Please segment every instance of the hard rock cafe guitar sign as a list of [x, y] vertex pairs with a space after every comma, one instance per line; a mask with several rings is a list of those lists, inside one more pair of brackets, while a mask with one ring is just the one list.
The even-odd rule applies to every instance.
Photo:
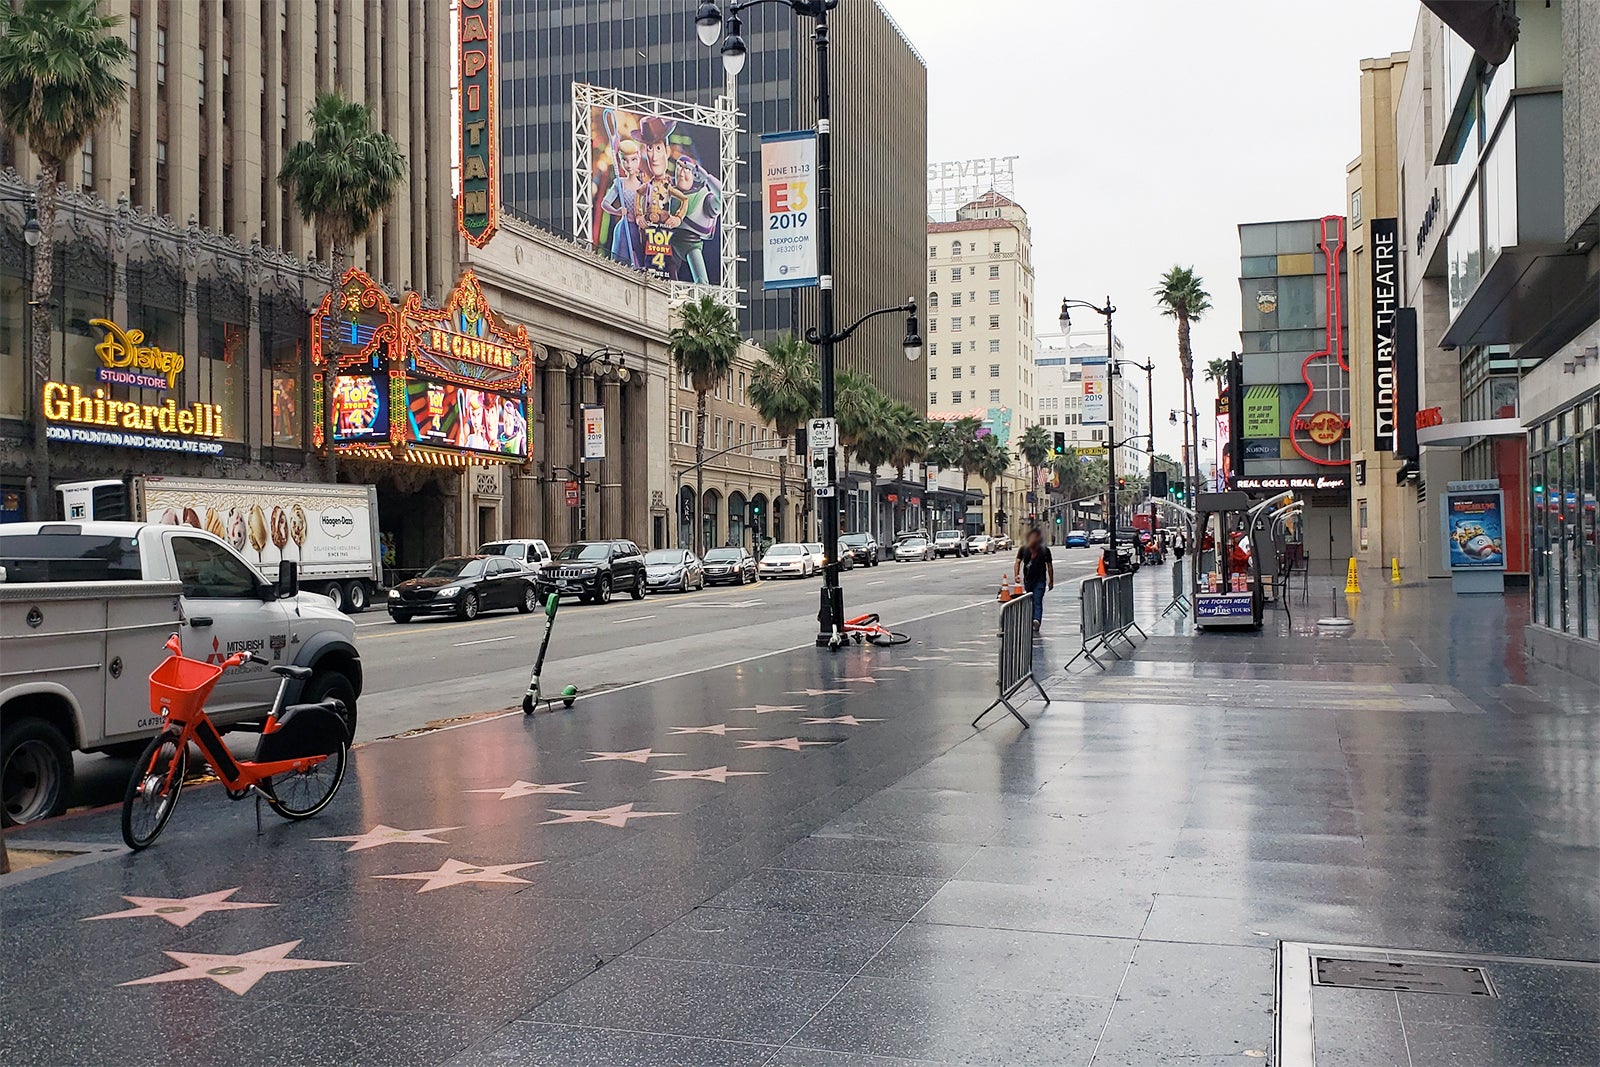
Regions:
[[1350, 459], [1349, 426], [1350, 392], [1349, 369], [1344, 350], [1341, 254], [1344, 244], [1344, 218], [1328, 215], [1320, 220], [1321, 230], [1320, 247], [1325, 257], [1326, 335], [1327, 342], [1323, 350], [1311, 354], [1303, 361], [1301, 375], [1308, 389], [1307, 395], [1293, 412], [1290, 422], [1290, 441], [1297, 454], [1310, 462], [1325, 466], [1346, 466]]

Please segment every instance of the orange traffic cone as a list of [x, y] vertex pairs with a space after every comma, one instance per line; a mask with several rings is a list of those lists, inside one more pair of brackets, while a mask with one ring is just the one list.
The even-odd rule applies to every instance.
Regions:
[[1104, 577], [1108, 574], [1107, 573], [1104, 554], [1101, 554], [1097, 567], [1097, 576]]
[[1012, 597], [1010, 578], [1008, 575], [1003, 572], [1002, 579], [997, 598], [999, 603], [1007, 603]]

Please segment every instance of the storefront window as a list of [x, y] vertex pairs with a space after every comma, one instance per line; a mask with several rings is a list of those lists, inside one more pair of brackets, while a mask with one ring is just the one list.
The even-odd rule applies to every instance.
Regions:
[[221, 409], [224, 440], [243, 441], [245, 428], [244, 409], [244, 378], [247, 368], [247, 327], [217, 320], [206, 324], [202, 340], [204, 358], [197, 362], [198, 400], [216, 405]]
[[32, 392], [28, 378], [27, 327], [27, 284], [24, 279], [0, 276], [0, 418], [22, 419], [27, 417], [29, 409], [27, 398]]
[[1451, 317], [1458, 315], [1475, 291], [1481, 279], [1483, 269], [1478, 188], [1474, 187], [1464, 201], [1447, 238], [1448, 266], [1448, 282]]
[[77, 384], [93, 384], [100, 362], [94, 347], [104, 336], [103, 330], [90, 325], [90, 320], [106, 317], [110, 311], [108, 295], [75, 287], [69, 284], [58, 290], [59, 305], [53, 317], [51, 345], [52, 378], [58, 381]]
[[1548, 447], [1532, 457], [1534, 526], [1533, 619], [1537, 624], [1590, 640], [1600, 639], [1600, 555], [1596, 555], [1600, 529], [1596, 513], [1597, 469], [1600, 465], [1600, 430], [1596, 430], [1596, 399], [1592, 398], [1546, 423], [1532, 439]]
[[[1548, 542], [1546, 531], [1546, 469], [1545, 458], [1542, 454], [1532, 457], [1531, 527], [1533, 538], [1531, 566], [1532, 605], [1533, 621], [1537, 624], [1548, 626], [1550, 601], [1548, 557], [1545, 547]], [[1468, 478], [1473, 477], [1464, 467], [1463, 474]]]
[[309, 312], [296, 297], [280, 294], [263, 298], [260, 312], [263, 360], [266, 370], [266, 419], [270, 427], [269, 441], [274, 448], [303, 448], [305, 417], [304, 370], [307, 358], [306, 346], [309, 333]]

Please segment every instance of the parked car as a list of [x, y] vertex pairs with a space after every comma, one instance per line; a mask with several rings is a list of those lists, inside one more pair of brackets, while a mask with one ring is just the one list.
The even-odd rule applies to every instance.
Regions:
[[995, 539], [985, 534], [977, 534], [968, 539], [969, 548], [972, 553], [979, 554], [990, 554], [997, 550], [997, 543]]
[[752, 553], [741, 547], [724, 547], [709, 550], [704, 557], [704, 579], [707, 584], [717, 584], [728, 583], [740, 585], [757, 580], [757, 562]]
[[644, 598], [648, 590], [644, 558], [637, 545], [629, 540], [577, 541], [566, 546], [556, 555], [552, 564], [537, 576], [541, 599], [552, 592], [562, 596], [576, 595], [582, 603], [609, 603], [615, 592], [628, 591], [635, 600]]
[[879, 564], [879, 545], [871, 533], [853, 533], [842, 535], [840, 539], [841, 554], [849, 554], [856, 563], [871, 567]]
[[894, 549], [894, 556], [897, 561], [927, 561], [937, 558], [937, 551], [933, 542], [922, 536], [911, 536], [897, 542]]
[[389, 591], [387, 602], [388, 612], [396, 623], [408, 623], [417, 615], [447, 615], [466, 620], [475, 619], [481, 611], [513, 608], [524, 613], [536, 610], [540, 599], [532, 574], [519, 563], [500, 556], [468, 555], [442, 558], [417, 577], [402, 582]]
[[1085, 548], [1089, 547], [1090, 543], [1089, 533], [1084, 530], [1071, 530], [1066, 534], [1064, 546], [1070, 548]]
[[551, 563], [553, 557], [546, 541], [542, 539], [519, 539], [501, 540], [487, 543], [478, 549], [479, 554], [502, 556], [518, 562], [528, 569], [535, 571], [542, 570]]
[[658, 549], [647, 553], [644, 558], [647, 586], [651, 591], [673, 589], [686, 593], [692, 589], [704, 589], [706, 582], [706, 575], [701, 561], [692, 552], [682, 549]]
[[1092, 544], [1106, 544], [1109, 540], [1109, 531], [1104, 528], [1094, 528], [1089, 533], [1089, 542]]
[[937, 557], [942, 558], [948, 555], [957, 556], [966, 556], [970, 554], [970, 548], [966, 537], [960, 530], [942, 530], [937, 532], [933, 541], [934, 550]]
[[995, 551], [1003, 552], [1015, 549], [1015, 541], [1008, 535], [1002, 534], [995, 538]]
[[762, 579], [781, 577], [811, 577], [816, 571], [818, 565], [804, 544], [791, 542], [773, 544], [763, 556], [758, 565], [758, 577]]
[[[817, 570], [821, 571], [827, 562], [827, 556], [823, 544], [819, 542], [807, 542], [804, 546], [813, 559]], [[840, 570], [846, 570], [853, 569], [855, 561], [853, 553], [844, 552], [841, 548]]]

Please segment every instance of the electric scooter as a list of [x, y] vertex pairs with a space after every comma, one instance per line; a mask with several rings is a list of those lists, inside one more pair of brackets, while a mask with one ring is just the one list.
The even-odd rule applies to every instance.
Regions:
[[[541, 674], [559, 605], [559, 596], [555, 593], [550, 593], [545, 604], [546, 626], [532, 670], [529, 685], [522, 702], [522, 709], [525, 715], [532, 715], [541, 703], [552, 709], [556, 698], [543, 698], [541, 694]], [[573, 707], [578, 694], [577, 687], [569, 684], [563, 688], [559, 698], [564, 708], [569, 709]]]

